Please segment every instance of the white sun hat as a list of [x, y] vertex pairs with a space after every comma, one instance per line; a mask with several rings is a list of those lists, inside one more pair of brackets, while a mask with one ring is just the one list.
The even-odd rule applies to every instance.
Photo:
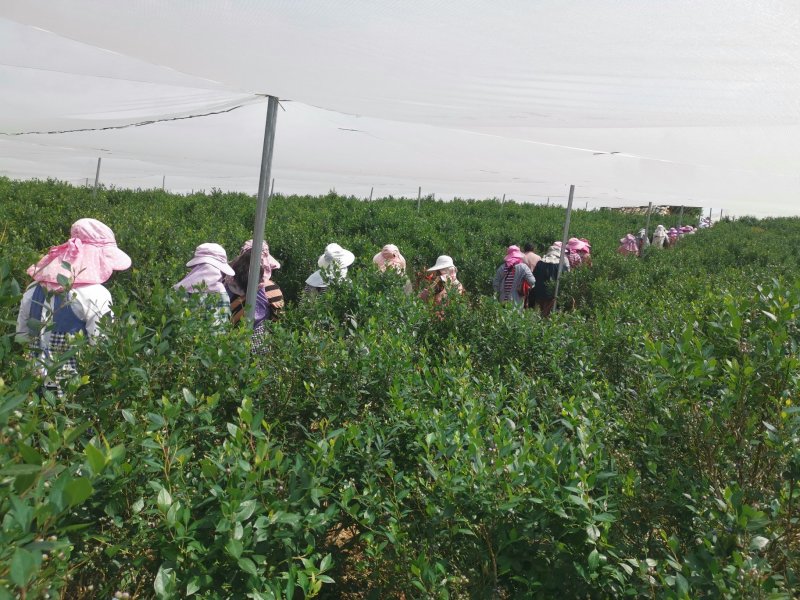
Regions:
[[323, 269], [327, 268], [335, 264], [341, 269], [345, 269], [354, 263], [355, 257], [353, 253], [341, 247], [339, 244], [331, 243], [326, 246], [325, 251], [318, 259], [318, 266]]
[[454, 267], [453, 259], [449, 256], [445, 255], [442, 255], [438, 257], [435, 265], [426, 270], [430, 272]]

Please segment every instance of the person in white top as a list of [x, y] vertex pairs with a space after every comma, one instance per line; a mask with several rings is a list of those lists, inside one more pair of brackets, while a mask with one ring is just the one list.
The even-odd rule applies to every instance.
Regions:
[[344, 280], [347, 276], [348, 268], [355, 262], [355, 257], [353, 253], [336, 243], [331, 243], [326, 246], [323, 254], [319, 257], [318, 262], [319, 269], [310, 275], [305, 282], [304, 293], [307, 297], [312, 298], [326, 291], [330, 282], [337, 280]]
[[16, 339], [21, 343], [29, 343], [37, 360], [46, 385], [61, 393], [60, 381], [77, 374], [77, 364], [74, 356], [67, 359], [55, 375], [55, 379], [48, 379], [47, 366], [72, 347], [76, 337], [82, 334], [90, 339], [99, 333], [98, 323], [103, 316], [111, 313], [112, 295], [103, 285], [116, 270], [125, 270], [131, 266], [131, 258], [118, 248], [112, 230], [100, 221], [86, 218], [76, 221], [71, 228], [70, 240], [53, 248], [27, 271], [33, 281], [23, 295], [17, 320]]

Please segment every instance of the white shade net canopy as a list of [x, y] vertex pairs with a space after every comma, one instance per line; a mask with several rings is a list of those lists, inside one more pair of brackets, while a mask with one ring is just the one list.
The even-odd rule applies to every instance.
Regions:
[[387, 2], [352, 0], [346, 2], [177, 0], [154, 2], [5, 0], [0, 7], [0, 174], [16, 177], [57, 177], [78, 183], [93, 177], [96, 157], [104, 156], [102, 182], [133, 187], [159, 186], [164, 175], [171, 191], [217, 188], [255, 192], [265, 111], [263, 93], [281, 98], [273, 173], [281, 193], [320, 193], [335, 188], [339, 193], [416, 196], [418, 185], [438, 198], [507, 196], [520, 201], [563, 201], [569, 183], [578, 185], [578, 200], [591, 207], [654, 203], [711, 206], [740, 214], [800, 214], [800, 3], [789, 1], [655, 1], [575, 2], [512, 0], [489, 2], [458, 0]]

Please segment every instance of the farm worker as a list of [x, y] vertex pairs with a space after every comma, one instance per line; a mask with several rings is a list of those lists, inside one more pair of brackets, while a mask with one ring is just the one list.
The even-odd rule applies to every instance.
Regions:
[[694, 227], [689, 225], [684, 225], [686, 226], [682, 226], [679, 230], [679, 234], [682, 235], [693, 234], [695, 233], [695, 229]]
[[620, 245], [618, 248], [618, 253], [625, 255], [634, 255], [639, 256], [639, 245], [637, 240], [634, 235], [629, 233], [625, 237], [620, 239]]
[[434, 305], [440, 305], [446, 300], [450, 291], [454, 290], [461, 294], [465, 293], [464, 287], [457, 278], [457, 270], [451, 257], [446, 255], [442, 255], [437, 258], [436, 263], [426, 271], [432, 273], [435, 277], [431, 283], [419, 294], [419, 298], [425, 301], [432, 301]]
[[536, 265], [541, 258], [535, 251], [535, 245], [529, 242], [524, 245], [523, 251], [524, 255], [524, 262], [530, 269], [532, 271], [535, 269]]
[[[561, 242], [555, 242], [542, 257], [533, 272], [537, 284], [533, 287], [533, 303], [529, 303], [529, 307], [538, 306], [541, 312], [542, 317], [549, 317], [555, 303], [555, 283], [558, 277], [559, 266], [559, 262], [561, 255]], [[561, 260], [562, 266], [562, 271], [569, 271], [569, 266], [568, 262], [564, 256]]]
[[667, 231], [664, 225], [659, 224], [656, 228], [653, 235], [653, 246], [656, 248], [663, 248], [667, 240]]
[[508, 246], [504, 262], [497, 268], [493, 282], [493, 287], [501, 303], [512, 301], [516, 307], [523, 308], [530, 289], [535, 285], [536, 281], [529, 267], [524, 261], [524, 255], [517, 245]]
[[382, 249], [382, 250], [373, 257], [373, 263], [376, 264], [381, 271], [386, 271], [387, 267], [391, 267], [404, 274], [406, 267], [406, 261], [395, 244], [387, 244]]
[[[271, 255], [268, 244], [264, 241], [262, 245], [261, 262], [263, 273], [260, 283], [260, 287], [265, 287], [269, 281], [271, 281], [272, 272], [281, 268], [281, 264]], [[241, 248], [239, 257], [252, 249], [253, 241], [252, 239], [246, 241]]]
[[185, 264], [191, 269], [183, 279], [173, 286], [175, 290], [185, 289], [188, 294], [203, 293], [206, 306], [214, 312], [214, 322], [221, 325], [228, 320], [230, 313], [230, 300], [224, 284], [224, 276], [234, 276], [234, 271], [227, 263], [227, 255], [225, 250], [221, 245], [214, 243], [203, 243], [196, 248], [193, 258]]
[[574, 237], [569, 239], [567, 246], [568, 251], [569, 249], [568, 259], [571, 269], [572, 269], [582, 266], [591, 266], [591, 247], [587, 240], [575, 238]]
[[650, 241], [645, 228], [641, 228], [637, 234], [636, 238], [639, 249], [640, 255], [644, 250], [644, 249], [650, 245]]
[[344, 280], [347, 276], [348, 267], [353, 264], [355, 257], [353, 253], [345, 249], [336, 243], [331, 243], [326, 246], [324, 253], [318, 259], [318, 265], [320, 268], [307, 278], [304, 292], [312, 297], [325, 292], [330, 282], [337, 279]]
[[675, 245], [678, 239], [680, 234], [678, 229], [674, 227], [669, 229], [667, 236], [667, 245], [671, 247]]
[[[378, 267], [381, 272], [385, 272], [390, 267], [397, 271], [401, 275], [405, 276], [406, 268], [406, 261], [395, 244], [386, 244], [373, 258], [373, 263]], [[406, 276], [403, 288], [406, 295], [410, 295], [413, 290], [411, 282]]]
[[[280, 288], [268, 278], [265, 286], [259, 285], [256, 292], [256, 309], [255, 307], [251, 351], [260, 354], [264, 346], [264, 341], [266, 330], [265, 325], [267, 320], [275, 320], [284, 304], [283, 298]], [[231, 262], [230, 266], [235, 275], [225, 277], [225, 287], [230, 299], [231, 321], [234, 325], [239, 324], [245, 314], [246, 298], [252, 249], [248, 249]], [[264, 276], [263, 255], [259, 268], [259, 282], [264, 282]]]
[[[113, 231], [105, 224], [95, 219], [83, 218], [72, 224], [69, 241], [50, 248], [48, 253], [26, 271], [34, 280], [22, 296], [16, 329], [17, 341], [31, 343], [47, 386], [61, 395], [60, 382], [78, 373], [76, 357], [69, 358], [56, 374], [54, 380], [49, 380], [45, 365], [71, 348], [80, 333], [90, 339], [99, 334], [99, 320], [105, 315], [111, 315], [112, 297], [104, 284], [114, 272], [128, 269], [131, 265], [131, 258], [117, 246]], [[29, 321], [37, 322], [42, 326], [31, 330]]]

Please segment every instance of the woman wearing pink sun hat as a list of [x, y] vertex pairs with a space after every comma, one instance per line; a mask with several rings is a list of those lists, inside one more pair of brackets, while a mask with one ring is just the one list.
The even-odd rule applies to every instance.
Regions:
[[504, 261], [496, 271], [493, 283], [493, 287], [501, 304], [511, 301], [518, 309], [523, 307], [529, 291], [535, 285], [536, 281], [529, 267], [525, 262], [525, 256], [517, 245], [508, 246]]
[[571, 270], [582, 266], [591, 266], [591, 246], [588, 242], [588, 240], [576, 238], [573, 237], [569, 239], [567, 246], [569, 253], [567, 256]]
[[[41, 373], [47, 378], [46, 365], [71, 348], [76, 337], [81, 334], [90, 338], [98, 334], [99, 321], [104, 315], [111, 314], [112, 296], [104, 284], [114, 272], [128, 269], [131, 265], [131, 258], [117, 247], [113, 231], [105, 224], [95, 219], [83, 218], [72, 224], [69, 240], [58, 246], [51, 247], [47, 254], [27, 270], [33, 281], [23, 295], [17, 320], [16, 337], [18, 341], [30, 343], [40, 363]], [[59, 382], [77, 374], [77, 363], [74, 356], [66, 360], [55, 376], [55, 380], [46, 380], [45, 384], [60, 393]], [[39, 323], [35, 328], [30, 323]]]

